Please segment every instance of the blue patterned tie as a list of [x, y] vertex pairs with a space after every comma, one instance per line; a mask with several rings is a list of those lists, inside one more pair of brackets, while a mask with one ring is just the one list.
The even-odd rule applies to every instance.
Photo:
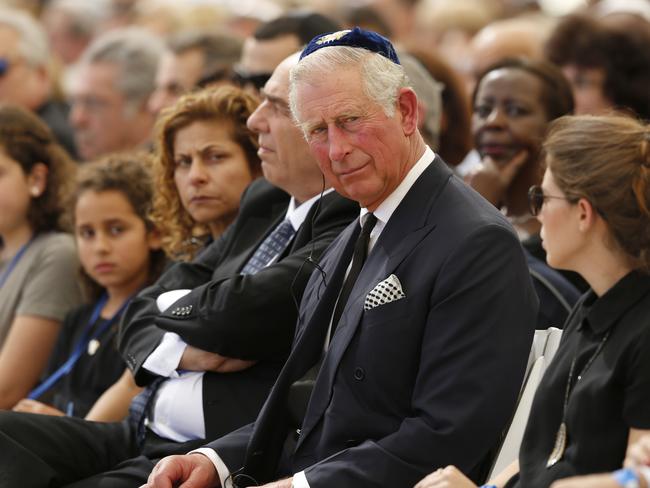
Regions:
[[257, 249], [253, 255], [241, 271], [242, 274], [255, 274], [266, 266], [275, 258], [283, 253], [288, 246], [295, 234], [293, 226], [289, 220], [285, 219], [271, 232]]
[[169, 378], [157, 377], [141, 392], [133, 398], [129, 406], [129, 421], [136, 433], [136, 439], [139, 447], [142, 447], [145, 439], [146, 431], [145, 421], [147, 417], [148, 411], [156, 392], [163, 381]]

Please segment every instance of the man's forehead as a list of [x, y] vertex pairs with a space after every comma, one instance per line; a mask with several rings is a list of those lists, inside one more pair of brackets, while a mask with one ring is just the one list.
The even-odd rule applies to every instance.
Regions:
[[289, 71], [291, 66], [285, 63], [281, 63], [275, 70], [263, 88], [261, 93], [265, 96], [281, 100], [288, 103], [289, 91]]

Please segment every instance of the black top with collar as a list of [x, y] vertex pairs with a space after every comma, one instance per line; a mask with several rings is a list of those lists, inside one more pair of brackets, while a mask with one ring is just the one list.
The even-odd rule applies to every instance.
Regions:
[[[621, 467], [625, 454], [630, 428], [650, 429], [650, 275], [633, 270], [600, 298], [591, 290], [583, 296], [568, 318], [561, 344], [556, 355], [539, 385], [531, 410], [520, 452], [520, 474], [508, 482], [507, 487], [539, 488], [548, 486], [555, 480], [570, 476], [614, 470]], [[563, 404], [569, 372], [574, 356], [577, 360], [567, 411], [567, 423], [568, 440], [563, 458], [549, 469], [545, 466], [553, 449], [557, 432], [562, 420]], [[605, 334], [611, 330], [609, 338], [589, 369], [578, 379], [579, 375], [594, 353]]]

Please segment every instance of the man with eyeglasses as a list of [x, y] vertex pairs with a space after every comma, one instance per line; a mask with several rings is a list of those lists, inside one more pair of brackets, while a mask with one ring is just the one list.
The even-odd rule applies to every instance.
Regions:
[[292, 12], [260, 25], [256, 30], [253, 35], [245, 40], [240, 61], [235, 67], [233, 81], [257, 93], [264, 86], [279, 63], [291, 54], [299, 50], [314, 37], [320, 34], [339, 30], [339, 26], [332, 20], [318, 13], [299, 11], [301, 12]]
[[0, 12], [0, 103], [9, 103], [21, 106], [34, 112], [50, 127], [56, 138], [74, 158], [76, 154], [72, 131], [67, 121], [68, 107], [63, 103], [53, 100], [51, 96], [51, 88], [52, 82], [48, 67], [50, 52], [46, 34], [38, 23], [27, 14], [20, 11], [4, 8]]

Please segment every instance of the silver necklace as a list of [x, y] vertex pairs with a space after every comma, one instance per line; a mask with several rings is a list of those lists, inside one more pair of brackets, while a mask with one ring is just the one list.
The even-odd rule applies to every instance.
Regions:
[[[562, 418], [561, 423], [557, 432], [553, 449], [546, 463], [547, 468], [554, 466], [563, 456], [566, 448], [567, 440], [567, 432], [566, 419], [568, 403], [572, 389], [573, 377], [575, 370], [575, 366], [577, 358], [577, 352], [572, 361], [565, 390]], [[582, 378], [603, 348], [611, 333], [611, 329], [606, 333], [587, 363], [577, 377], [576, 383]]]

